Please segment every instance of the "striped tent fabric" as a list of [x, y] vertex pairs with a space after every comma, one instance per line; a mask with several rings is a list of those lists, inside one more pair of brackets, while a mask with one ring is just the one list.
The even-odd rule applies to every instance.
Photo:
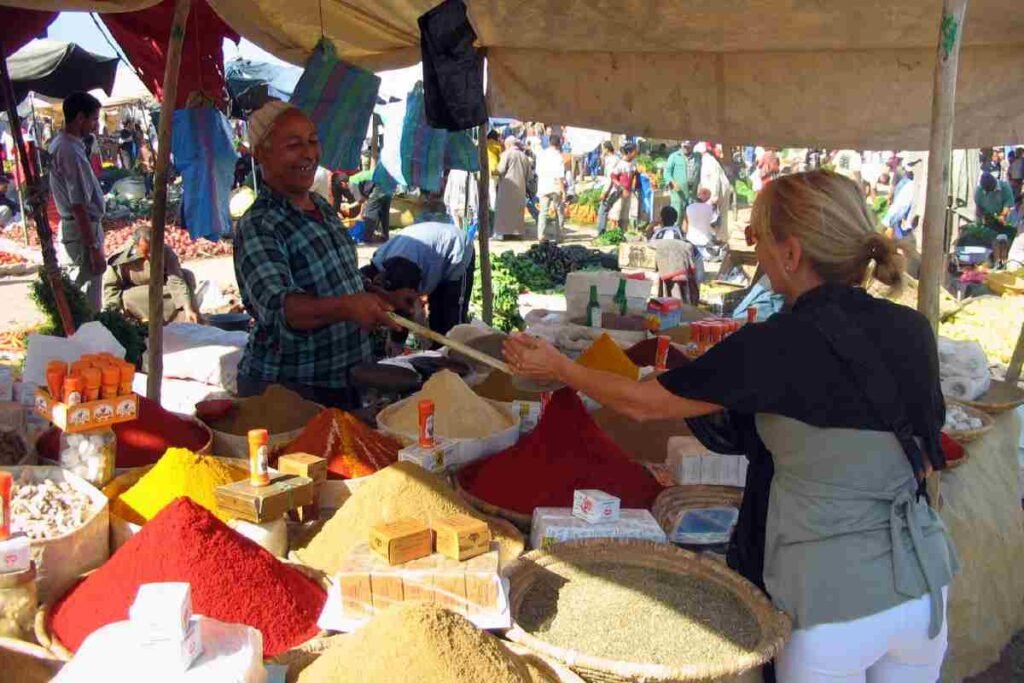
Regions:
[[375, 74], [338, 60], [333, 43], [321, 39], [314, 50], [293, 92], [290, 102], [307, 114], [317, 126], [321, 147], [321, 165], [331, 169], [359, 168], [362, 148], [371, 116], [376, 102], [381, 79]]

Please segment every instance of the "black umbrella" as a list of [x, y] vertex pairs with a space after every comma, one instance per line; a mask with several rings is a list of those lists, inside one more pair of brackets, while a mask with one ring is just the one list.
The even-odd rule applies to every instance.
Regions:
[[104, 57], [90, 52], [73, 43], [42, 39], [33, 41], [9, 57], [7, 61], [16, 97], [19, 102], [25, 98], [30, 91], [47, 96], [62, 99], [74, 92], [100, 88], [110, 95], [114, 83], [118, 61], [118, 57]]

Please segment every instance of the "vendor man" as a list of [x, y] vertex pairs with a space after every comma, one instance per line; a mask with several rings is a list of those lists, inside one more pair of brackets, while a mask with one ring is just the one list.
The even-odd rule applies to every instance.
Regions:
[[386, 316], [403, 294], [385, 296], [364, 291], [355, 246], [326, 199], [310, 192], [321, 155], [316, 126], [302, 111], [282, 101], [267, 103], [250, 117], [250, 139], [264, 178], [259, 197], [240, 220], [236, 233], [234, 256], [235, 273], [245, 308], [256, 319], [238, 368], [238, 394], [244, 397], [260, 393], [270, 384], [280, 384], [315, 402], [345, 409], [358, 408], [358, 395], [349, 382], [350, 368], [372, 358], [366, 332], [379, 326], [398, 327]]
[[1007, 219], [1014, 206], [1013, 192], [1008, 183], [998, 179], [990, 173], [982, 173], [974, 198], [976, 207], [976, 217], [978, 222], [1012, 240], [1016, 235], [1016, 228], [1007, 225]]
[[386, 290], [414, 290], [428, 297], [430, 329], [444, 335], [453, 327], [467, 320], [475, 266], [475, 255], [472, 241], [467, 239], [466, 233], [451, 223], [431, 221], [414, 224], [393, 237], [374, 253], [371, 264], [362, 269], [365, 276], [374, 284]]
[[[103, 308], [120, 310], [141, 321], [147, 321], [149, 313], [149, 287], [152, 275], [150, 258], [151, 236], [151, 226], [145, 225], [136, 229], [131, 242], [126, 247], [112, 255], [107, 261], [108, 265], [103, 277]], [[181, 267], [178, 257], [170, 247], [164, 244], [163, 322], [199, 322], [198, 307], [194, 299], [195, 285], [194, 275]]]

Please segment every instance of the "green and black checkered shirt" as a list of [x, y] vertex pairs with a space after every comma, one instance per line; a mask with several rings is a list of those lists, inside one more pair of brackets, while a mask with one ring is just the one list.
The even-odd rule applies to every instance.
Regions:
[[349, 368], [372, 357], [367, 337], [354, 322], [335, 323], [312, 331], [295, 330], [289, 327], [284, 315], [284, 299], [289, 293], [306, 293], [320, 297], [347, 295], [364, 291], [354, 242], [326, 201], [314, 193], [312, 197], [321, 216], [299, 210], [285, 197], [265, 185], [256, 201], [239, 221], [234, 244], [234, 266], [243, 304], [256, 321], [239, 366], [239, 374], [267, 382], [284, 381], [329, 388], [347, 387]]

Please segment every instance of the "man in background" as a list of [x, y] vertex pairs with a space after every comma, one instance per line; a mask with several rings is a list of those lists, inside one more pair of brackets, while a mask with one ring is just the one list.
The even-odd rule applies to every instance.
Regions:
[[545, 240], [549, 208], [554, 208], [556, 220], [554, 239], [556, 243], [561, 241], [563, 235], [565, 220], [563, 204], [565, 197], [565, 164], [562, 155], [562, 141], [560, 136], [552, 135], [549, 140], [549, 146], [538, 154], [536, 165], [537, 191], [540, 201], [539, 214], [537, 222], [537, 241]]
[[0, 228], [11, 223], [19, 216], [20, 208], [17, 201], [11, 195], [10, 180], [6, 175], [0, 174]]
[[[103, 277], [103, 305], [105, 309], [121, 310], [128, 315], [144, 322], [149, 318], [149, 287], [152, 277], [150, 256], [151, 250], [151, 227], [147, 224], [135, 230], [132, 241], [126, 247], [112, 255], [108, 261], [108, 267]], [[194, 296], [195, 278], [191, 272], [183, 269], [175, 252], [169, 246], [164, 245], [163, 307], [162, 315], [164, 323], [175, 322], [199, 323], [200, 319]]]
[[51, 157], [50, 178], [50, 189], [60, 220], [62, 241], [71, 264], [68, 270], [71, 281], [84, 293], [93, 310], [100, 310], [102, 277], [106, 267], [101, 220], [105, 210], [105, 200], [99, 181], [90, 164], [82, 138], [97, 132], [101, 104], [96, 98], [84, 92], [75, 92], [63, 101], [64, 127], [54, 138], [49, 149]]
[[667, 160], [663, 171], [663, 175], [670, 193], [670, 204], [680, 216], [684, 215], [687, 205], [694, 200], [700, 181], [701, 167], [701, 157], [693, 152], [693, 142], [684, 140], [680, 144], [680, 149], [670, 155]]
[[982, 173], [979, 184], [975, 192], [974, 199], [976, 207], [976, 218], [978, 222], [1012, 240], [1016, 235], [1016, 229], [1007, 226], [1007, 219], [1014, 206], [1014, 201], [1012, 189], [1006, 181], [998, 180], [990, 173]]
[[599, 235], [604, 233], [607, 228], [608, 215], [613, 209], [616, 203], [620, 201], [618, 216], [618, 228], [624, 231], [628, 228], [628, 224], [633, 191], [636, 180], [636, 170], [635, 161], [637, 154], [637, 146], [633, 143], [625, 143], [621, 148], [621, 156], [614, 164], [610, 177], [610, 184], [603, 194], [599, 208], [597, 230]]

